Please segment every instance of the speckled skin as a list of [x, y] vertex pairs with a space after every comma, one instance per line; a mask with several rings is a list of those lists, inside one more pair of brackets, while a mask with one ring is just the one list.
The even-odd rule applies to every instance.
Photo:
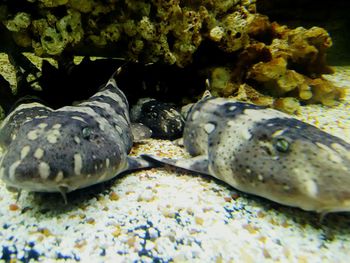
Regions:
[[113, 76], [102, 89], [86, 101], [75, 106], [68, 106], [54, 110], [38, 103], [22, 104], [9, 114], [0, 127], [0, 144], [5, 151], [0, 164], [0, 176], [7, 185], [14, 188], [40, 192], [60, 192], [64, 194], [71, 191], [111, 179], [120, 173], [127, 170], [148, 167], [149, 163], [139, 158], [127, 157], [132, 146], [133, 140], [129, 118], [127, 99], [117, 86]]
[[275, 110], [227, 99], [210, 97], [202, 99], [192, 107], [187, 118], [184, 133], [184, 145], [193, 158], [185, 160], [173, 160], [151, 157], [158, 161], [186, 169], [210, 175], [219, 179], [242, 191], [264, 197], [282, 204], [323, 213], [342, 211], [350, 211], [350, 145], [341, 139], [324, 132], [313, 126], [297, 120], [286, 114]]
[[173, 140], [178, 138], [182, 136], [184, 127], [184, 120], [181, 114], [177, 110], [174, 104], [159, 101], [155, 99], [149, 98], [143, 98], [138, 100], [137, 104], [133, 106], [130, 113], [131, 119], [134, 122], [139, 122], [143, 124], [152, 130], [152, 138]]

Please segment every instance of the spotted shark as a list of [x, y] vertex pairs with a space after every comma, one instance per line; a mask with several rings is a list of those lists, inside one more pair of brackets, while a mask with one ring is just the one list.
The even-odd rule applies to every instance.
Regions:
[[0, 177], [10, 188], [21, 189], [36, 192], [60, 192], [66, 201], [66, 193], [105, 181], [109, 180], [122, 172], [154, 166], [143, 158], [127, 156], [133, 144], [133, 138], [129, 116], [129, 107], [127, 99], [116, 83], [116, 72], [99, 91], [87, 100], [75, 106], [66, 106], [55, 110], [42, 104], [35, 102], [21, 104], [8, 115], [0, 126], [0, 146], [5, 150], [0, 162]]
[[215, 98], [207, 95], [189, 109], [183, 136], [183, 145], [193, 158], [173, 160], [150, 155], [143, 155], [149, 160], [212, 176], [223, 181], [241, 191], [268, 199], [287, 206], [298, 207], [304, 210], [324, 213], [343, 211], [350, 211], [350, 144], [313, 126], [298, 120], [287, 114], [268, 108], [224, 98]]

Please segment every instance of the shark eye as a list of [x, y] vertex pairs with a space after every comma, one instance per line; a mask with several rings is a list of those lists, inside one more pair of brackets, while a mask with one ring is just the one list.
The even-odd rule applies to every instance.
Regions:
[[275, 149], [280, 152], [284, 153], [288, 152], [290, 147], [290, 143], [285, 139], [284, 138], [280, 138], [276, 140], [274, 144]]
[[82, 129], [82, 134], [83, 138], [88, 140], [90, 137], [92, 133], [92, 130], [88, 127], [86, 127]]

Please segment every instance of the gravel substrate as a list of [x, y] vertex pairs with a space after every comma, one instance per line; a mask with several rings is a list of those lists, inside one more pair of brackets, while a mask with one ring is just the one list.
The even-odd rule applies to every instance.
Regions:
[[[253, 196], [239, 192], [221, 182], [210, 178], [183, 172], [168, 167], [137, 172], [121, 176], [110, 182], [74, 192], [68, 195], [69, 205], [64, 205], [60, 195], [52, 194], [36, 194], [24, 192], [17, 203], [15, 194], [8, 191], [0, 180], [0, 260], [43, 261], [119, 262], [141, 261], [146, 262], [276, 262], [348, 262], [350, 254], [350, 215], [345, 213], [329, 214], [321, 221], [318, 214], [284, 206]], [[304, 107], [297, 117], [315, 125], [350, 142], [350, 95], [335, 108], [329, 108], [318, 105]], [[184, 150], [167, 141], [147, 140], [134, 147], [133, 154], [147, 153], [176, 158], [188, 157]], [[337, 73], [331, 78], [342, 86], [350, 88], [350, 67], [337, 69]]]

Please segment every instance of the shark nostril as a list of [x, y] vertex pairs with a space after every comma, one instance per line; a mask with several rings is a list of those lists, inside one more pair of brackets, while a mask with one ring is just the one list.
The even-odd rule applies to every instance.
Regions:
[[270, 148], [266, 146], [262, 146], [261, 149], [267, 153], [268, 155], [272, 155], [273, 154]]

